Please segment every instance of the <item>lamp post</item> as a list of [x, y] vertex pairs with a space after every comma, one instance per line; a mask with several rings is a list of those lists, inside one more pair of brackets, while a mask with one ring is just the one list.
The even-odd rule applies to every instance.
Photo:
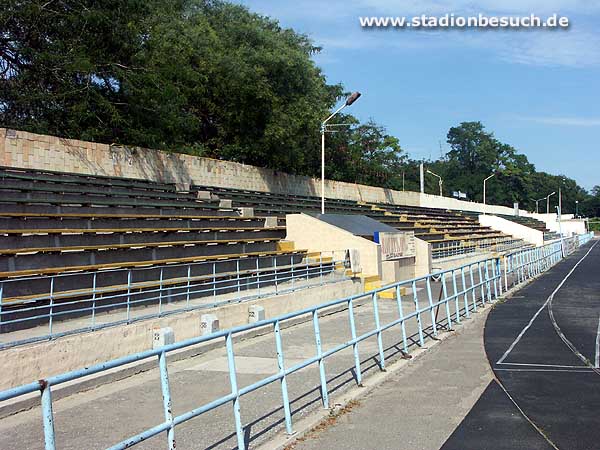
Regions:
[[483, 204], [486, 205], [486, 181], [490, 179], [496, 175], [496, 173], [492, 173], [491, 175], [484, 179], [483, 184]]
[[556, 194], [556, 192], [553, 192], [551, 193], [547, 196], [545, 197], [547, 202], [547, 212], [545, 213], [549, 214], [549, 199], [551, 196]]
[[539, 209], [538, 206], [539, 202], [545, 199], [547, 197], [543, 197], [543, 198], [537, 200], [533, 199], [530, 199], [535, 202], [536, 206], [536, 208], [535, 212], [538, 213], [539, 213]]
[[559, 195], [558, 200], [559, 212], [560, 210], [559, 216], [562, 212], [562, 186], [566, 180], [563, 178], [560, 179], [559, 188]]
[[337, 114], [346, 107], [351, 105], [361, 96], [361, 92], [353, 92], [346, 100], [344, 104], [340, 107], [322, 122], [321, 127], [321, 195], [321, 214], [325, 214], [325, 138], [326, 126], [327, 122], [333, 118]]
[[439, 180], [439, 191], [440, 191], [439, 195], [442, 196], [442, 186], [443, 182], [442, 177], [434, 173], [428, 169], [427, 172], [428, 173], [438, 178]]
[[578, 211], [578, 207], [579, 201], [577, 200], [575, 201], [576, 205], [576, 212], [575, 217], [577, 218], [579, 216]]

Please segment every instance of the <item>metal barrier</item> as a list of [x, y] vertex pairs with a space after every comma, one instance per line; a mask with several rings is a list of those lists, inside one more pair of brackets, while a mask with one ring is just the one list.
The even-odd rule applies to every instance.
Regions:
[[[321, 399], [324, 406], [329, 407], [329, 398], [325, 362], [328, 357], [347, 348], [352, 348], [356, 384], [363, 384], [358, 343], [376, 336], [380, 370], [386, 369], [382, 333], [392, 329], [399, 330], [403, 351], [408, 352], [406, 324], [410, 319], [416, 321], [419, 345], [423, 347], [425, 339], [423, 322], [424, 315], [430, 316], [433, 336], [437, 335], [440, 324], [435, 309], [444, 308], [446, 313], [446, 328], [450, 329], [453, 323], [461, 323], [462, 317], [467, 317], [480, 306], [493, 301], [510, 287], [533, 277], [550, 268], [562, 258], [561, 242], [557, 242], [542, 247], [514, 252], [502, 257], [491, 258], [434, 274], [396, 283], [364, 293], [322, 304], [296, 312], [169, 345], [158, 349], [146, 351], [93, 366], [44, 379], [1, 392], [0, 402], [39, 391], [41, 395], [42, 417], [46, 450], [55, 450], [55, 435], [52, 406], [52, 387], [139, 361], [157, 358], [162, 392], [164, 421], [112, 446], [111, 450], [129, 448], [161, 433], [165, 434], [167, 449], [175, 450], [175, 430], [176, 426], [227, 403], [232, 404], [238, 447], [245, 450], [246, 446], [241, 417], [240, 402], [241, 397], [274, 382], [280, 383], [286, 431], [292, 433], [292, 416], [287, 386], [287, 376], [313, 364], [318, 365]], [[177, 416], [173, 416], [166, 354], [188, 347], [224, 338], [228, 362], [231, 393]], [[254, 329], [272, 325], [276, 346], [278, 372], [247, 386], [238, 387], [233, 336]], [[309, 314], [313, 323], [315, 355], [287, 368], [281, 335], [281, 323]], [[322, 347], [320, 333], [319, 312], [338, 306], [348, 313], [351, 339], [326, 351]], [[374, 328], [357, 336], [354, 308], [357, 302], [369, 302], [374, 312]], [[378, 300], [383, 291], [395, 290], [398, 318], [387, 323], [380, 323]], [[402, 302], [403, 287], [410, 288], [415, 311], [405, 314]], [[441, 282], [440, 299], [434, 300], [431, 287], [433, 282]], [[424, 297], [417, 292], [417, 282], [426, 288]], [[577, 238], [579, 243], [585, 243], [587, 238]]]
[[[173, 265], [146, 268], [63, 274], [46, 277], [17, 278], [0, 281], [0, 326], [7, 337], [11, 330], [30, 329], [33, 335], [0, 343], [0, 349], [67, 335], [101, 329], [107, 327], [204, 308], [211, 308], [229, 303], [246, 301], [266, 296], [287, 293], [301, 289], [347, 279], [343, 269], [343, 252], [315, 252], [297, 262], [298, 255], [289, 255], [289, 263], [282, 264], [282, 256], [270, 256]], [[17, 297], [10, 297], [12, 285], [17, 284], [37, 284], [42, 293]], [[124, 318], [110, 318], [113, 312], [124, 314]], [[61, 290], [60, 286], [80, 286], [76, 289]], [[79, 319], [71, 324], [68, 319]], [[147, 312], [150, 307], [156, 308], [151, 312]]]
[[432, 259], [438, 259], [445, 258], [472, 253], [483, 252], [502, 252], [522, 247], [526, 245], [523, 240], [510, 237], [505, 237], [501, 238], [491, 238], [474, 241], [450, 241], [437, 244], [432, 250]]

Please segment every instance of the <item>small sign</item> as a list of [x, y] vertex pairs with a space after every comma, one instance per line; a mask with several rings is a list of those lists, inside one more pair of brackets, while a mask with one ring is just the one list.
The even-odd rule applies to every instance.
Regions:
[[408, 232], [378, 232], [374, 234], [375, 242], [381, 244], [382, 260], [387, 261], [401, 258], [414, 257], [416, 253], [415, 248], [414, 231]]

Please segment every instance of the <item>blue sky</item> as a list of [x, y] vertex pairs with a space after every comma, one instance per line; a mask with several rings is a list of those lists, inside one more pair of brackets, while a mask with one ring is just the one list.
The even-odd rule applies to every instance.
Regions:
[[[440, 149], [447, 150], [445, 136], [449, 128], [463, 121], [479, 120], [501, 140], [512, 145], [527, 156], [537, 169], [569, 176], [588, 189], [600, 182], [600, 0], [346, 0], [237, 0], [253, 11], [275, 18], [283, 25], [309, 35], [324, 50], [314, 58], [331, 83], [341, 82], [348, 90], [360, 90], [364, 95], [349, 111], [363, 120], [372, 119], [387, 127], [389, 133], [398, 137], [404, 149], [414, 158], [439, 157]], [[427, 30], [361, 29], [358, 18], [362, 16], [409, 16], [425, 14], [440, 15], [444, 14], [535, 15], [542, 17], [555, 13], [570, 18], [569, 30]]]

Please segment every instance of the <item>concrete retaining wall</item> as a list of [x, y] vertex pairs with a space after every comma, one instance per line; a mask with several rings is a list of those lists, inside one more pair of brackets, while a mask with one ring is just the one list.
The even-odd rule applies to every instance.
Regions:
[[502, 232], [524, 240], [529, 243], [539, 246], [543, 245], [544, 241], [542, 232], [518, 223], [510, 221], [506, 219], [492, 215], [479, 215], [479, 221], [482, 226], [489, 226], [494, 230]]
[[585, 219], [575, 219], [573, 214], [563, 214], [561, 217], [561, 222], [559, 226], [556, 213], [551, 213], [549, 214], [531, 214], [531, 216], [544, 222], [549, 230], [558, 233], [561, 229], [564, 235], [583, 234], [587, 233], [586, 228]]
[[[148, 149], [110, 145], [62, 138], [0, 128], [0, 165], [14, 167], [133, 178], [164, 182], [189, 182], [220, 187], [313, 196], [321, 196], [320, 180], [277, 172], [272, 170], [231, 162]], [[415, 192], [404, 192], [363, 185], [327, 180], [325, 188], [327, 197], [351, 200], [483, 212], [491, 214], [513, 214], [513, 208], [482, 204]]]
[[286, 294], [229, 305], [220, 308], [206, 309], [108, 328], [88, 333], [77, 334], [39, 343], [7, 349], [0, 352], [0, 366], [6, 369], [0, 379], [0, 390], [6, 389], [43, 378], [95, 364], [152, 348], [153, 328], [158, 327], [170, 327], [174, 330], [176, 342], [200, 335], [200, 315], [209, 313], [216, 314], [220, 322], [221, 330], [248, 323], [248, 306], [259, 305], [265, 308], [266, 318], [277, 316], [336, 299], [360, 293], [364, 290], [360, 280], [348, 280], [332, 284], [305, 289]]

